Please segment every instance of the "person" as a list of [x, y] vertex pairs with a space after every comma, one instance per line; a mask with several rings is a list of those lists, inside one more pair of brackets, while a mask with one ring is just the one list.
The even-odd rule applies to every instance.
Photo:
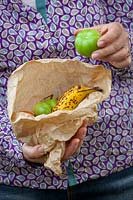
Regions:
[[[53, 0], [45, 1], [33, 0], [29, 1], [23, 0], [2, 0], [0, 3], [0, 97], [0, 199], [3, 200], [32, 200], [39, 200], [46, 199], [51, 200], [55, 199], [60, 200], [79, 200], [83, 199], [98, 200], [110, 200], [114, 199], [121, 200], [131, 200], [133, 196], [133, 147], [132, 128], [133, 122], [132, 118], [133, 112], [132, 108], [133, 104], [132, 98], [133, 92], [131, 85], [132, 78], [133, 38], [133, 14], [132, 16], [133, 1], [129, 0], [125, 1], [121, 0], [92, 1], [86, 0]], [[6, 92], [8, 79], [12, 72], [23, 63], [33, 59], [42, 59], [45, 58], [66, 58], [75, 59], [94, 64], [102, 64], [107, 68], [111, 69], [112, 75], [112, 88], [110, 97], [98, 105], [98, 120], [91, 126], [87, 127], [86, 119], [75, 135], [66, 145], [66, 150], [64, 154], [62, 164], [64, 174], [60, 177], [56, 176], [52, 171], [45, 169], [43, 165], [34, 163], [35, 159], [41, 157], [44, 153], [41, 145], [33, 146], [29, 146], [18, 141], [15, 137], [8, 117]], [[97, 44], [99, 49], [93, 53], [91, 58], [87, 58], [80, 55], [76, 52], [74, 45], [74, 38], [83, 28], [92, 28], [98, 30], [102, 35]], [[68, 172], [68, 159], [70, 162], [72, 171]], [[80, 146], [80, 153], [76, 153]]]

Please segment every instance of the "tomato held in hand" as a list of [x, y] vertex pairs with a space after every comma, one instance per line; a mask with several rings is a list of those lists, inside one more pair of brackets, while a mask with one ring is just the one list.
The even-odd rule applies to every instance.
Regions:
[[85, 30], [81, 30], [76, 36], [75, 41], [75, 45], [76, 49], [78, 52], [80, 54], [87, 57], [90, 57], [92, 53], [93, 52], [98, 49], [97, 43], [100, 37], [100, 33], [98, 31], [91, 29], [83, 29]]

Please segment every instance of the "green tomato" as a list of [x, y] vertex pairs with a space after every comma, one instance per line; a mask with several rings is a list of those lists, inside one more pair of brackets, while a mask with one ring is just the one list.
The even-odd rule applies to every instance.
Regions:
[[43, 114], [50, 114], [52, 111], [51, 106], [45, 102], [41, 102], [37, 103], [34, 107], [34, 114], [37, 116]]
[[57, 100], [55, 99], [50, 99], [46, 101], [47, 104], [51, 106], [51, 108], [55, 107], [55, 106], [57, 102]]
[[81, 30], [77, 35], [75, 39], [75, 45], [76, 49], [78, 52], [80, 54], [87, 57], [90, 57], [92, 53], [93, 52], [98, 49], [97, 43], [101, 35], [100, 34], [98, 31], [90, 29], [89, 30], [87, 29], [83, 30]]

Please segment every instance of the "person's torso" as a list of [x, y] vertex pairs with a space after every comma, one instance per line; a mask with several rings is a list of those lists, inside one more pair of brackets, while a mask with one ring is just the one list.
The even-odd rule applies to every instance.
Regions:
[[[74, 31], [79, 28], [90, 27], [98, 24], [111, 22], [115, 20], [123, 23], [126, 28], [133, 29], [132, 24], [132, 1], [106, 1], [72, 0], [64, 0], [60, 1], [52, 0], [48, 1], [44, 7], [45, 14], [43, 17], [38, 13], [44, 10], [37, 11], [35, 8], [25, 5], [19, 0], [7, 0], [0, 4], [1, 9], [0, 22], [0, 30], [1, 34], [0, 39], [0, 114], [1, 125], [0, 146], [0, 155], [2, 159], [0, 161], [0, 182], [6, 184], [44, 189], [45, 188], [67, 188], [67, 182], [66, 166], [63, 165], [65, 175], [61, 178], [54, 175], [50, 170], [38, 165], [29, 163], [23, 160], [21, 148], [18, 143], [11, 130], [11, 126], [7, 114], [6, 108], [7, 104], [6, 97], [6, 86], [8, 78], [13, 71], [24, 62], [34, 59], [47, 58], [66, 58], [77, 59], [86, 62], [97, 63], [81, 56], [75, 51], [74, 42]], [[98, 106], [98, 121], [92, 126], [88, 127], [88, 132], [79, 154], [77, 157], [73, 157], [71, 160], [77, 182], [82, 182], [88, 179], [92, 179], [108, 175], [112, 173], [123, 169], [132, 165], [132, 123], [132, 99], [131, 79], [130, 74], [126, 73], [121, 79], [118, 73], [113, 72], [113, 81], [111, 94], [109, 98]], [[105, 67], [109, 68], [111, 67], [108, 63], [104, 63]], [[37, 6], [33, 1], [32, 6]], [[39, 10], [39, 3], [37, 7]]]

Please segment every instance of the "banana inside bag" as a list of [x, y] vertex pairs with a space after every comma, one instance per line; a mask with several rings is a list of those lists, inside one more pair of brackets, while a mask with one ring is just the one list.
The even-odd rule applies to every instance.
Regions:
[[[65, 150], [65, 142], [69, 140], [76, 132], [81, 125], [84, 119], [88, 118], [88, 125], [92, 125], [96, 121], [98, 116], [97, 105], [109, 97], [111, 90], [111, 72], [109, 69], [105, 69], [103, 65], [93, 65], [75, 60], [65, 59], [42, 59], [37, 61], [33, 60], [25, 63], [16, 69], [9, 78], [8, 83], [7, 100], [8, 98], [8, 114], [15, 135], [19, 141], [25, 142], [31, 145], [43, 144], [45, 155], [40, 160], [36, 159], [36, 162], [43, 162], [45, 167], [51, 170], [56, 174], [60, 176], [62, 174], [61, 159]], [[35, 117], [32, 113], [34, 105], [52, 94], [58, 100], [57, 104], [53, 110], [53, 112], [47, 115], [43, 114]]]

